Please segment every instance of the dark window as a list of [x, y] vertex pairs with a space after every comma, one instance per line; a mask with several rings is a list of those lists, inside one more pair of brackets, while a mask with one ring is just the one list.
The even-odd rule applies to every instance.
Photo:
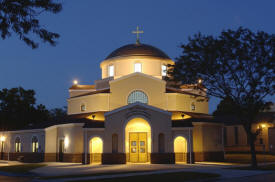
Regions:
[[223, 129], [223, 135], [224, 145], [227, 145], [227, 128], [225, 126]]
[[158, 144], [159, 153], [164, 153], [165, 151], [165, 138], [163, 133], [160, 133], [158, 139], [159, 143]]
[[113, 134], [112, 137], [112, 153], [118, 153], [118, 135], [117, 134]]
[[234, 129], [234, 135], [235, 141], [235, 145], [238, 145], [239, 144], [238, 139], [238, 126], [235, 126]]
[[259, 140], [260, 144], [263, 144], [263, 138], [260, 138]]

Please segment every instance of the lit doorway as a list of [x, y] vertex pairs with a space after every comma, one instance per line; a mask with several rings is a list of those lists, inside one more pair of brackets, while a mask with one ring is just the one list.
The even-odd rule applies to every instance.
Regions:
[[94, 137], [90, 140], [89, 144], [90, 148], [89, 147], [90, 155], [90, 161], [91, 165], [93, 163], [101, 163], [102, 161], [103, 146], [103, 142], [101, 138], [99, 137]]
[[174, 148], [175, 158], [175, 162], [187, 162], [187, 141], [184, 137], [180, 136], [179, 136], [174, 139]]
[[142, 118], [134, 118], [128, 122], [125, 128], [125, 149], [127, 158], [127, 162], [140, 163], [149, 162], [149, 156], [151, 152], [151, 128], [148, 122]]
[[147, 133], [141, 132], [130, 132], [129, 135], [130, 153], [129, 152], [130, 158], [130, 162], [147, 162], [148, 160], [147, 143]]

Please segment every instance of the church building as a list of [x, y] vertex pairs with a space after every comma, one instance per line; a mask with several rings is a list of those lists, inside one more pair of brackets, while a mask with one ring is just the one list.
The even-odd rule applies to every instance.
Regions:
[[123, 46], [110, 53], [100, 64], [102, 74], [100, 80], [96, 80], [93, 85], [81, 85], [76, 82], [69, 88], [68, 109], [68, 119], [55, 123], [50, 123], [46, 125], [22, 130], [0, 132], [1, 142], [1, 159], [8, 160], [20, 160], [26, 162], [53, 162], [57, 161], [64, 162], [80, 162], [84, 164], [100, 163], [105, 164], [146, 163], [173, 163], [182, 162], [193, 163], [197, 161], [220, 161], [224, 159], [223, 134], [223, 124], [216, 121], [208, 113], [208, 98], [206, 94], [197, 89], [200, 83], [185, 85], [175, 88], [164, 79], [167, 75], [166, 71], [169, 64], [174, 64], [173, 60], [157, 47], [141, 43], [138, 38], [136, 43]]

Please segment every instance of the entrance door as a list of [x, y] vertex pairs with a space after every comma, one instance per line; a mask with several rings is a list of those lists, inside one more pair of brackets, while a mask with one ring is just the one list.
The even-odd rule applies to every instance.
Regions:
[[64, 141], [62, 138], [59, 142], [59, 162], [63, 162], [64, 150]]
[[147, 150], [147, 133], [143, 132], [130, 132], [129, 135], [130, 153], [130, 162], [146, 162], [148, 161]]

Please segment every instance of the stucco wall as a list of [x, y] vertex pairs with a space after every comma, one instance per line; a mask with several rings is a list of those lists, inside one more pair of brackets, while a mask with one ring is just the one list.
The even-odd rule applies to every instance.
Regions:
[[112, 134], [114, 133], [118, 134], [118, 145], [119, 153], [124, 153], [128, 151], [125, 147], [125, 128], [127, 124], [131, 119], [136, 118], [142, 118], [146, 120], [150, 124], [151, 128], [151, 140], [153, 141], [151, 147], [151, 153], [158, 153], [158, 135], [162, 132], [165, 136], [165, 152], [172, 152], [172, 147], [171, 143], [172, 139], [171, 134], [171, 117], [170, 113], [157, 111], [149, 108], [147, 108], [151, 106], [148, 106], [145, 108], [136, 104], [132, 105], [136, 105], [119, 111], [111, 111], [115, 113], [105, 115], [106, 120], [105, 123], [105, 134], [104, 153], [112, 153]]
[[[127, 101], [128, 97], [131, 92], [136, 90], [140, 90], [146, 93], [149, 99], [148, 104], [165, 110], [172, 111], [181, 111], [203, 113], [208, 113], [208, 102], [206, 101], [201, 102], [202, 97], [195, 97], [190, 95], [178, 93], [166, 93], [166, 82], [160, 79], [141, 73], [134, 73], [117, 79], [110, 82], [110, 93], [102, 93], [73, 98], [68, 98], [68, 114], [90, 113], [93, 112], [106, 112], [127, 105]], [[85, 111], [81, 111], [81, 105], [85, 103], [86, 109]], [[194, 102], [196, 110], [192, 110], [191, 106]]]
[[[109, 94], [107, 93], [100, 93], [102, 94], [97, 94], [84, 96], [80, 97], [72, 98], [68, 99], [68, 114], [74, 114], [90, 112], [107, 111], [109, 110]], [[81, 106], [83, 103], [86, 107], [86, 111], [81, 111]]]
[[167, 59], [161, 59], [153, 57], [143, 56], [137, 56], [139, 57], [133, 56], [129, 56], [125, 57], [122, 57], [103, 61], [100, 65], [100, 67], [102, 70], [102, 79], [107, 78], [108, 76], [108, 66], [110, 65], [114, 65], [114, 77], [115, 79], [129, 74], [134, 73], [134, 64], [137, 63], [141, 63], [142, 65], [142, 73], [144, 73], [155, 77], [160, 78], [162, 77], [161, 72], [161, 65], [173, 64], [175, 63], [171, 60]]
[[222, 134], [222, 130], [223, 126], [222, 124], [206, 123], [193, 123], [194, 126], [193, 131], [193, 136], [194, 144], [193, 146], [194, 152], [216, 152], [223, 151]]
[[21, 148], [22, 152], [32, 152], [32, 137], [35, 136], [38, 138], [39, 152], [44, 152], [45, 150], [45, 134], [44, 130], [37, 130], [33, 129], [35, 130], [26, 130], [14, 131], [4, 132], [0, 132], [0, 136], [4, 136], [5, 137], [4, 152], [15, 152], [15, 141], [16, 137], [19, 137], [21, 142]]
[[159, 108], [165, 108], [166, 101], [165, 100], [165, 81], [142, 74], [138, 73], [134, 73], [134, 74], [129, 75], [122, 78], [110, 82], [110, 87], [111, 91], [110, 98], [110, 110], [111, 110], [124, 106], [128, 104], [127, 102], [128, 96], [132, 91], [136, 90], [140, 90], [144, 92], [148, 97], [148, 104]]

